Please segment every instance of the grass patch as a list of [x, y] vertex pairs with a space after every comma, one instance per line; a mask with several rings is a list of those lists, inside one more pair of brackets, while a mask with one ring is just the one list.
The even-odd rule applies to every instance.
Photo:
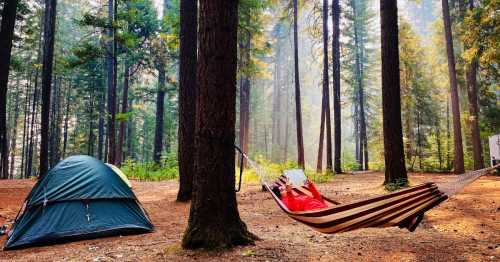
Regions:
[[384, 185], [386, 190], [391, 191], [395, 191], [400, 189], [405, 188], [409, 186], [409, 181], [406, 179], [397, 179], [396, 181], [389, 183], [388, 183]]

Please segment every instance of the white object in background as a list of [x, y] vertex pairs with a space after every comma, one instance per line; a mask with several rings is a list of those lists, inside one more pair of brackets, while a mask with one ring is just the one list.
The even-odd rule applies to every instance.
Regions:
[[489, 141], [490, 157], [490, 162], [492, 166], [496, 165], [496, 164], [500, 163], [500, 134], [499, 134], [489, 137]]
[[288, 178], [289, 182], [294, 186], [301, 186], [305, 185], [307, 178], [305, 175], [303, 170], [301, 169], [293, 169], [291, 170], [286, 170], [284, 171], [284, 175]]

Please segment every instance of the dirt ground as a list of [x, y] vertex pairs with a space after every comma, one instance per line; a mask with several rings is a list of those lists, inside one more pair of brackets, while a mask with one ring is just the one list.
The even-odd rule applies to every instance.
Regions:
[[[320, 234], [288, 218], [276, 205], [268, 193], [260, 192], [260, 186], [246, 184], [238, 195], [238, 203], [241, 216], [251, 231], [262, 238], [252, 246], [239, 247], [224, 251], [185, 251], [180, 248], [180, 243], [189, 213], [189, 204], [176, 203], [177, 181], [143, 182], [132, 181], [134, 190], [156, 226], [155, 232], [142, 235], [122, 236], [81, 241], [44, 247], [37, 247], [12, 251], [0, 251], [0, 261], [136, 261], [303, 261], [500, 261], [500, 177], [485, 176], [467, 187], [464, 191], [427, 213], [422, 223], [413, 234], [404, 229], [395, 228], [381, 229], [363, 229], [351, 232], [331, 235]], [[330, 183], [319, 184], [318, 188], [325, 195], [343, 203], [385, 193], [382, 187], [383, 173], [366, 173], [362, 174], [335, 176]], [[0, 225], [11, 221], [15, 216], [19, 207], [34, 183], [28, 180], [15, 180], [13, 181], [0, 181]], [[443, 182], [454, 179], [455, 175], [441, 174], [410, 174], [412, 185], [425, 181]], [[6, 237], [2, 236], [0, 240], [2, 247]]]

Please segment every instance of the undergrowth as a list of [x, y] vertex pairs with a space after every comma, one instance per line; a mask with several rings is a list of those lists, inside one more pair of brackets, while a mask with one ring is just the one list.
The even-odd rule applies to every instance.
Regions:
[[385, 184], [384, 186], [386, 190], [391, 191], [395, 191], [409, 186], [409, 181], [406, 179], [397, 179], [396, 181], [389, 183]]
[[[121, 169], [128, 178], [143, 181], [177, 180], [179, 176], [178, 164], [176, 155], [174, 152], [163, 157], [159, 165], [153, 162], [141, 162], [129, 159], [122, 164]], [[263, 172], [268, 178], [273, 180], [277, 178], [282, 174], [284, 170], [293, 169], [298, 169], [299, 167], [295, 161], [289, 161], [281, 163], [275, 163], [257, 156], [256, 161], [262, 169]], [[255, 170], [248, 165], [244, 170], [242, 178], [242, 183], [256, 184], [260, 183], [260, 177]], [[315, 183], [324, 183], [329, 181], [332, 177], [332, 173], [317, 173], [312, 170], [306, 169], [305, 172], [306, 176]], [[235, 175], [237, 184], [239, 181], [239, 165], [236, 163]]]
[[154, 181], [169, 180], [178, 179], [179, 174], [178, 169], [178, 164], [176, 154], [172, 153], [162, 157], [160, 164], [157, 164], [153, 162], [140, 162], [133, 160], [127, 160], [122, 164], [121, 169], [125, 174], [129, 178], [138, 180], [143, 181]]

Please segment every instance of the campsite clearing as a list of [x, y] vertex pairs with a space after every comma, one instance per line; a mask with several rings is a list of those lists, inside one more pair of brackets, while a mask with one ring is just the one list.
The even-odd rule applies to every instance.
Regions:
[[[240, 213], [250, 230], [262, 239], [253, 246], [236, 248], [226, 251], [185, 251], [180, 248], [180, 241], [186, 226], [190, 204], [174, 202], [179, 184], [175, 181], [151, 182], [132, 181], [134, 191], [146, 209], [156, 227], [156, 231], [150, 234], [94, 239], [43, 247], [39, 247], [10, 251], [0, 251], [0, 260], [35, 261], [49, 260], [130, 261], [141, 259], [148, 260], [183, 261], [189, 260], [206, 261], [210, 260], [225, 261], [249, 260], [256, 261], [347, 261], [351, 260], [388, 261], [398, 260], [403, 261], [496, 261], [500, 258], [500, 176], [485, 176], [467, 187], [464, 191], [427, 213], [423, 222], [413, 234], [404, 229], [393, 228], [383, 229], [364, 229], [340, 234], [328, 235], [320, 234], [288, 218], [276, 205], [269, 195], [259, 191], [261, 186], [245, 184], [238, 196], [238, 201]], [[383, 173], [363, 173], [365, 174], [335, 176], [330, 182], [318, 185], [319, 190], [326, 195], [341, 202], [349, 202], [383, 193]], [[22, 202], [34, 183], [30, 180], [0, 180], [0, 225], [14, 218]], [[443, 174], [410, 174], [410, 180], [414, 185], [426, 181], [443, 182], [453, 179], [455, 175]], [[6, 237], [2, 236], [0, 242], [3, 246]]]

